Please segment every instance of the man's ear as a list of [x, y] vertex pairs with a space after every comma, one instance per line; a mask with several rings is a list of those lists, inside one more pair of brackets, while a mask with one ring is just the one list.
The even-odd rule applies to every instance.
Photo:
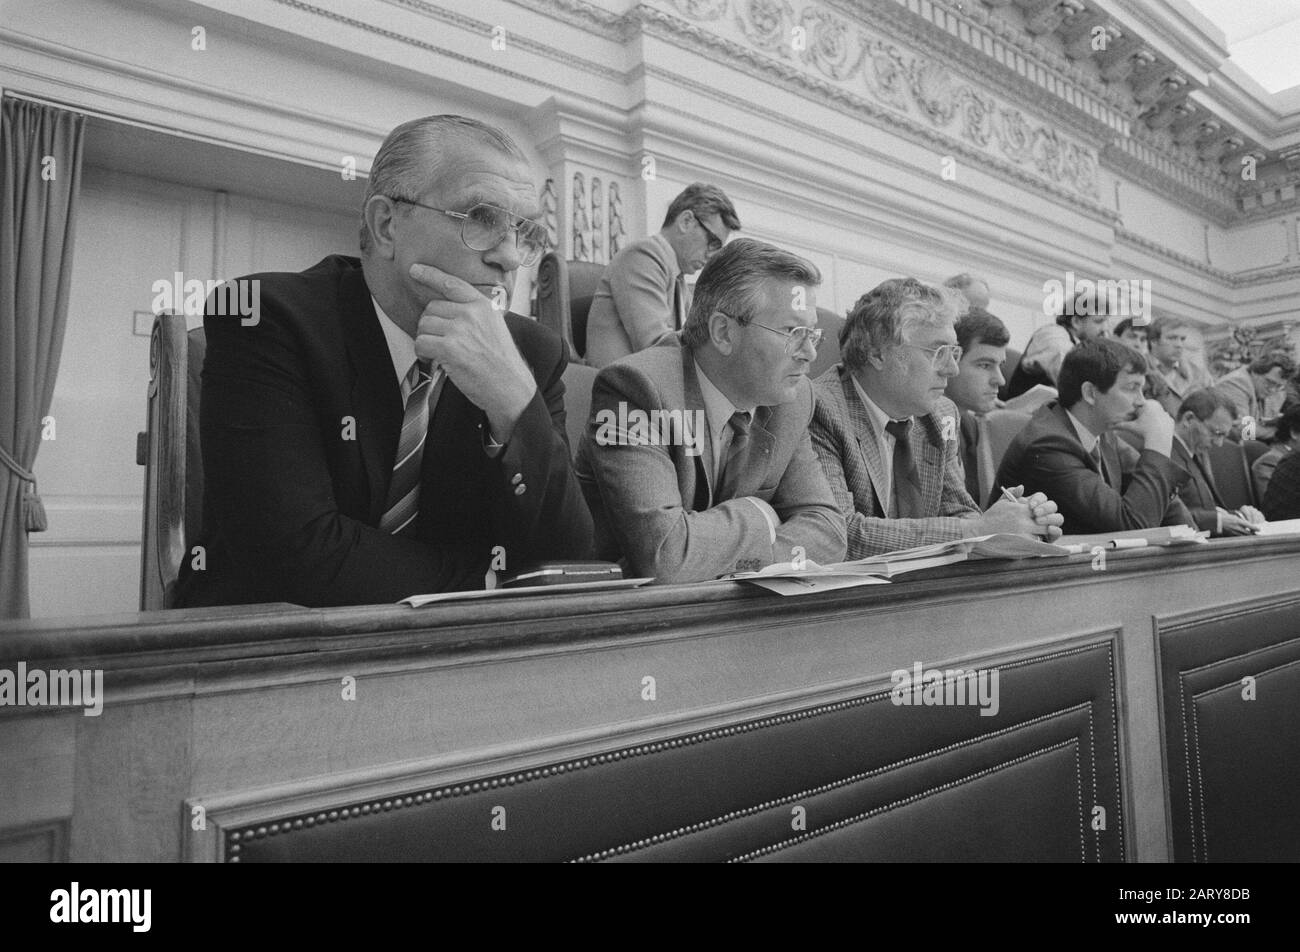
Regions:
[[394, 227], [396, 215], [396, 204], [385, 195], [373, 195], [366, 202], [362, 215], [370, 233], [369, 255], [386, 260], [393, 260], [395, 256], [395, 244]]
[[876, 370], [883, 370], [885, 363], [885, 356], [882, 350], [874, 348], [869, 348], [866, 355], [866, 361]]
[[1084, 381], [1081, 386], [1081, 399], [1091, 406], [1095, 404], [1098, 396], [1100, 392], [1094, 383], [1088, 381]]
[[696, 220], [693, 210], [687, 209], [679, 214], [675, 222], [675, 226], [679, 233], [685, 233], [689, 230]]
[[735, 337], [736, 324], [730, 320], [720, 311], [715, 310], [708, 318], [709, 339], [716, 349], [725, 356], [730, 356], [737, 344]]

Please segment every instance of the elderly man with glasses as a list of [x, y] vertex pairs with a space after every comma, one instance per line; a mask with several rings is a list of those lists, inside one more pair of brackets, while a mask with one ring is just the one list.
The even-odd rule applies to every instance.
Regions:
[[731, 242], [703, 268], [682, 337], [625, 358], [603, 369], [594, 384], [591, 415], [576, 466], [595, 520], [598, 558], [623, 560], [631, 573], [666, 583], [703, 580], [738, 571], [754, 571], [772, 563], [810, 560], [821, 563], [840, 561], [845, 553], [845, 523], [829, 492], [809, 442], [808, 424], [813, 412], [813, 392], [806, 375], [822, 333], [816, 327], [816, 290], [821, 275], [811, 262], [760, 241], [741, 239]]
[[617, 359], [668, 340], [685, 325], [689, 298], [684, 278], [699, 271], [741, 225], [732, 202], [719, 187], [704, 183], [693, 183], [671, 202], [660, 231], [619, 251], [607, 267], [593, 297], [587, 323], [585, 361], [592, 366], [603, 367]]
[[840, 330], [841, 363], [817, 379], [817, 406], [811, 430], [813, 444], [832, 492], [848, 523], [848, 556], [854, 559], [904, 548], [994, 533], [1022, 533], [1056, 538], [1060, 533], [1055, 504], [1041, 493], [1024, 499], [1018, 487], [1009, 487], [1011, 498], [997, 501], [983, 514], [967, 491], [959, 449], [959, 414], [956, 405], [943, 394], [949, 381], [958, 374], [962, 352], [953, 326], [962, 304], [953, 291], [908, 278], [887, 280], [859, 299]]
[[565, 434], [563, 371], [568, 361], [563, 342], [545, 326], [506, 311], [516, 270], [537, 261], [546, 244], [532, 172], [521, 150], [503, 131], [459, 116], [435, 116], [404, 123], [388, 135], [374, 161], [362, 210], [361, 258], [330, 256], [302, 273], [267, 273], [237, 280], [257, 305], [255, 322], [224, 316], [219, 295], [208, 302], [200, 427], [206, 484], [200, 558], [186, 554], [178, 593], [182, 606], [286, 601], [309, 606], [391, 602], [413, 594], [482, 587], [491, 560], [581, 559], [589, 555], [593, 527], [571, 464]]

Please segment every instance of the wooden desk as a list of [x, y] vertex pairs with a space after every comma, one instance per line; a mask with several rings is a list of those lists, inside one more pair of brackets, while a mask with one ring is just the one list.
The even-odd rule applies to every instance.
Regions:
[[[882, 585], [788, 600], [731, 582], [659, 587], [602, 596], [546, 596], [409, 609], [395, 605], [322, 610], [267, 606], [0, 624], [0, 668], [103, 669], [106, 698], [99, 718], [71, 708], [0, 707], [0, 859], [252, 861], [293, 858], [712, 858], [782, 859], [1069, 858], [1086, 861], [1300, 857], [1300, 539], [1222, 540], [1190, 549], [1110, 553], [1103, 571], [1087, 555], [1048, 561], [960, 564]], [[985, 717], [974, 707], [899, 706], [891, 703], [891, 672], [916, 665], [1001, 672], [1000, 710]]]

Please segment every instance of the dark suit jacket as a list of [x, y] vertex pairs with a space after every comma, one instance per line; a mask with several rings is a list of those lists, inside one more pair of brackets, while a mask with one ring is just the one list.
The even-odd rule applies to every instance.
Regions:
[[431, 419], [423, 455], [420, 511], [412, 538], [379, 532], [404, 412], [396, 373], [358, 259], [332, 255], [305, 272], [250, 275], [260, 282], [260, 320], [252, 327], [208, 311], [200, 415], [205, 480], [204, 523], [205, 570], [192, 572], [189, 556], [182, 566], [178, 595], [181, 606], [286, 601], [311, 606], [390, 602], [412, 594], [482, 587], [491, 547], [505, 546], [507, 566], [535, 558], [588, 558], [593, 530], [566, 448], [562, 375], [567, 358], [561, 338], [535, 322], [510, 313], [505, 317], [516, 344], [535, 375], [538, 390], [497, 459], [488, 458], [483, 447], [486, 415], [447, 380]]
[[1262, 505], [1262, 509], [1267, 519], [1274, 521], [1287, 520], [1300, 518], [1300, 450], [1283, 457], [1277, 465], [1269, 482]]
[[[717, 500], [705, 407], [691, 350], [673, 340], [639, 352], [603, 368], [595, 382], [588, 426], [580, 446], [577, 469], [596, 523], [598, 558], [625, 559], [631, 573], [669, 583], [702, 580], [792, 560], [801, 546], [807, 559], [823, 564], [842, 560], [845, 550], [845, 523], [832, 498], [809, 442], [808, 424], [813, 412], [813, 392], [807, 381], [801, 381], [795, 402], [756, 409], [751, 427], [746, 469], [731, 498]], [[684, 411], [699, 429], [695, 455], [681, 439], [646, 439], [633, 423], [622, 438], [607, 423], [619, 417], [620, 404], [625, 412]], [[756, 497], [770, 504], [781, 520], [774, 545], [766, 516], [746, 496]]]
[[1174, 439], [1172, 460], [1190, 477], [1178, 491], [1179, 497], [1187, 507], [1198, 529], [1215, 532], [1218, 524], [1217, 507], [1224, 506], [1213, 480], [1212, 474], [1191, 456], [1181, 441]]
[[881, 495], [886, 477], [874, 424], [843, 363], [821, 374], [816, 383], [818, 401], [811, 429], [812, 441], [831, 491], [848, 522], [848, 555], [851, 560], [910, 547], [954, 540], [974, 533], [967, 517], [980, 514], [975, 502], [967, 493], [957, 448], [958, 412], [954, 403], [941, 396], [931, 414], [912, 418], [909, 433], [920, 481], [921, 505], [927, 515], [919, 518], [885, 518]]
[[1105, 480], [1091, 456], [1086, 452], [1064, 407], [1056, 400], [1041, 406], [1012, 442], [1002, 460], [997, 477], [999, 487], [1023, 484], [1026, 494], [1042, 492], [1055, 502], [1064, 519], [1063, 531], [1071, 535], [1136, 529], [1186, 522], [1184, 507], [1173, 503], [1175, 493], [1190, 477], [1171, 460], [1151, 450], [1142, 450], [1133, 471], [1125, 473], [1115, 435], [1111, 431], [1101, 436], [1102, 455], [1111, 481]]

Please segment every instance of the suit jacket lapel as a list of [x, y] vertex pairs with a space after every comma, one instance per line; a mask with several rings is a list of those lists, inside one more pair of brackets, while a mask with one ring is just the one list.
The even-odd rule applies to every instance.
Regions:
[[345, 342], [353, 377], [351, 384], [351, 404], [356, 423], [355, 434], [368, 480], [369, 498], [367, 509], [370, 523], [377, 524], [381, 516], [394, 462], [404, 411], [401, 394], [391, 356], [362, 272], [359, 268], [344, 274], [340, 280], [340, 301]]
[[711, 507], [713, 501], [714, 485], [712, 438], [707, 420], [707, 412], [697, 376], [693, 353], [689, 347], [682, 346], [680, 350], [683, 368], [684, 401], [686, 414], [692, 419], [703, 418], [705, 422], [701, 455], [692, 458], [686, 457], [690, 464], [685, 470], [680, 467], [682, 504], [693, 507], [693, 511], [702, 511]]
[[1101, 437], [1099, 443], [1104, 464], [1101, 474], [1110, 486], [1118, 491], [1122, 491], [1123, 475], [1117, 446], [1114, 444], [1117, 437], [1108, 432]]
[[942, 446], [937, 446], [929, 439], [930, 433], [920, 418], [913, 416], [909, 432], [910, 441], [917, 465], [923, 512], [938, 514], [943, 480], [943, 469], [944, 455]]
[[866, 408], [858, 394], [850, 373], [841, 367], [840, 381], [844, 394], [852, 430], [861, 449], [876, 504], [876, 515], [883, 517], [888, 510], [883, 494], [883, 488], [887, 482], [879, 445], [879, 438]]

